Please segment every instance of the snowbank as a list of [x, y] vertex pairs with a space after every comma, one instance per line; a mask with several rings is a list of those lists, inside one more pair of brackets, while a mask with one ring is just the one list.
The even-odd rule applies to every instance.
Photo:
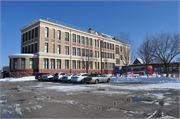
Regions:
[[29, 77], [16, 78], [8, 78], [0, 79], [0, 81], [12, 81], [10, 82], [19, 81], [31, 81], [36, 80], [35, 77], [36, 76], [27, 76]]
[[133, 78], [129, 77], [128, 78], [122, 77], [112, 77], [110, 82], [141, 82], [156, 83], [180, 83], [180, 78], [165, 77], [140, 77], [139, 78], [131, 77]]

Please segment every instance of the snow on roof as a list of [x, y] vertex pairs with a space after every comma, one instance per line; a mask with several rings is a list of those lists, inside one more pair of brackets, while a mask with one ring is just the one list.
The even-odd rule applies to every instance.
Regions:
[[145, 62], [145, 61], [139, 58], [136, 59], [142, 64], [146, 63]]
[[19, 58], [32, 57], [36, 57], [38, 55], [34, 54], [15, 54], [7, 56], [10, 58]]

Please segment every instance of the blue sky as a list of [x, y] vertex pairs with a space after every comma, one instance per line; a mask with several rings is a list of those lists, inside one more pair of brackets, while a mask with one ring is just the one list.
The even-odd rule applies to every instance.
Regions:
[[118, 37], [121, 31], [127, 32], [131, 35], [131, 39], [134, 41], [136, 48], [141, 43], [147, 33], [152, 34], [163, 31], [166, 32], [179, 32], [179, 2], [177, 1], [130, 1], [113, 1], [115, 2], [108, 1], [96, 2], [98, 1], [91, 2], [87, 2], [79, 1], [75, 2], [69, 1], [56, 1], [52, 2], [48, 1], [44, 2], [33, 1], [35, 2], [19, 1], [14, 2], [12, 1], [1, 1], [1, 54], [1, 58], [0, 69], [4, 66], [9, 66], [9, 60], [8, 56], [12, 54], [16, 54], [20, 53], [21, 32], [18, 30], [33, 21], [39, 18], [44, 19], [48, 17], [74, 25], [87, 29], [92, 28], [93, 30], [102, 32], [112, 36]]

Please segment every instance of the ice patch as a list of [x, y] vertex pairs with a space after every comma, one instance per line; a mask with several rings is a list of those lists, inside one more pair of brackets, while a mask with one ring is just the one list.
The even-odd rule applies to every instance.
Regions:
[[14, 104], [15, 112], [18, 114], [22, 115], [21, 108], [19, 108], [20, 104]]
[[73, 100], [66, 100], [64, 101], [70, 104], [77, 104], [79, 103]]
[[26, 107], [26, 109], [30, 112], [31, 112], [29, 107]]
[[37, 105], [35, 106], [39, 109], [43, 107], [41, 105]]

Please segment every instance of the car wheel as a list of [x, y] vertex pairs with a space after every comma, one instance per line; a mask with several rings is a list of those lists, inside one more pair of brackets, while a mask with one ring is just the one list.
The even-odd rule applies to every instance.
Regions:
[[86, 82], [86, 84], [89, 84], [89, 82]]
[[97, 80], [95, 80], [95, 84], [98, 84], [100, 82]]
[[108, 84], [110, 81], [110, 79], [108, 79], [107, 82]]

